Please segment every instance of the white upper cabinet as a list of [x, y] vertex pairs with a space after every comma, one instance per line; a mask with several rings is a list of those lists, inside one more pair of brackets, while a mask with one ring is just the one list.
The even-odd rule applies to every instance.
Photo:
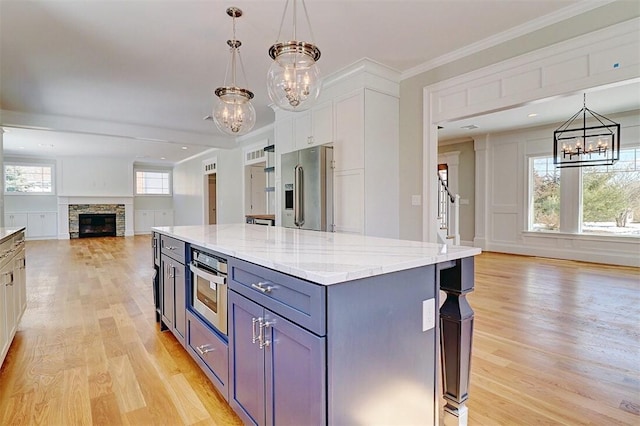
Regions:
[[277, 154], [284, 154], [295, 150], [293, 132], [293, 116], [285, 113], [278, 112], [276, 113], [275, 132], [275, 142]]
[[311, 130], [312, 144], [317, 145], [328, 144], [334, 142], [334, 116], [333, 101], [329, 100], [321, 103], [311, 109]]
[[295, 150], [303, 149], [312, 146], [313, 142], [311, 119], [311, 111], [304, 111], [306, 112], [295, 113], [293, 120], [293, 130]]
[[275, 134], [276, 144], [276, 148], [280, 154], [293, 151], [324, 144], [331, 144], [334, 140], [334, 117], [333, 100], [327, 100], [306, 111], [292, 113], [279, 110], [276, 114]]
[[336, 171], [359, 169], [364, 168], [364, 145], [365, 137], [364, 114], [364, 90], [360, 90], [335, 100], [336, 118], [336, 136], [334, 146], [334, 158]]

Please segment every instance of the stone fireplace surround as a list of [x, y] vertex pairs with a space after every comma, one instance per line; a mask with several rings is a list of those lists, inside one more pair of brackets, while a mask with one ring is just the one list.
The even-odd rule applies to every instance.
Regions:
[[82, 214], [115, 214], [116, 218], [116, 236], [123, 237], [125, 233], [125, 204], [69, 204], [69, 233], [71, 239], [79, 238], [79, 216]]
[[77, 197], [58, 197], [58, 239], [65, 239], [78, 238], [78, 215], [81, 213], [116, 213], [116, 232], [117, 236], [134, 236], [134, 231], [133, 226], [134, 220], [133, 197], [101, 197], [79, 196]]

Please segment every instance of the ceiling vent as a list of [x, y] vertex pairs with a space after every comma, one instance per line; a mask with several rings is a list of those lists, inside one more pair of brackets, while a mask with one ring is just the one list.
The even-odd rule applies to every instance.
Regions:
[[469, 125], [460, 127], [463, 129], [472, 130], [479, 128], [479, 127], [473, 124], [471, 124]]

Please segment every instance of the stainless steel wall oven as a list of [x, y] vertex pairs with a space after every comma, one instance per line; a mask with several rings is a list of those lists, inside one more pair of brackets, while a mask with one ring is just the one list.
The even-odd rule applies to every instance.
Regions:
[[197, 313], [208, 322], [223, 335], [227, 336], [227, 260], [207, 252], [204, 252], [197, 248], [192, 248], [192, 260], [189, 266], [192, 273], [191, 288], [191, 297], [189, 303], [191, 309]]

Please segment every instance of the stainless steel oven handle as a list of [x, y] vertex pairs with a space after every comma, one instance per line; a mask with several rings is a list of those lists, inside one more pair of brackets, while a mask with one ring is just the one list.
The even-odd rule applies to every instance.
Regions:
[[205, 279], [211, 282], [221, 285], [226, 285], [226, 278], [223, 276], [219, 276], [212, 274], [197, 267], [197, 265], [192, 262], [189, 266], [192, 273]]

